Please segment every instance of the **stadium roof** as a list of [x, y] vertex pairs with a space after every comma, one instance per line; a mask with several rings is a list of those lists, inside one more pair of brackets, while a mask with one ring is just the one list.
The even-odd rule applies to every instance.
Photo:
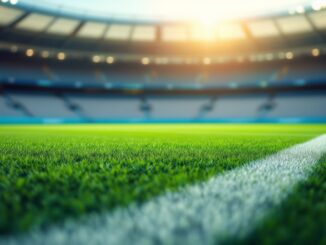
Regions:
[[205, 63], [222, 63], [228, 60], [235, 60], [241, 62], [245, 59], [252, 61], [273, 60], [277, 57], [283, 60], [287, 52], [292, 58], [314, 53], [318, 56], [325, 53], [326, 27], [326, 0], [318, 0], [320, 5], [310, 2], [310, 6], [302, 9], [297, 7], [294, 12], [257, 18], [253, 17], [236, 20], [219, 21], [218, 23], [203, 23], [180, 21], [125, 21], [116, 19], [98, 20], [91, 17], [79, 17], [53, 11], [30, 8], [46, 1], [35, 2], [29, 7], [22, 7], [28, 0], [0, 0], [0, 31], [0, 50], [8, 50], [12, 52], [20, 51], [28, 56], [31, 52], [39, 54], [43, 57], [62, 57], [61, 53], [65, 53], [64, 58], [78, 58], [85, 57], [91, 60], [105, 61], [107, 56], [110, 64], [113, 56], [115, 61], [120, 60], [141, 60], [145, 58], [151, 61], [158, 59], [157, 63], [166, 63], [166, 58], [169, 57], [169, 63], [191, 63], [190, 58], [197, 58]]
[[185, 20], [195, 21], [214, 22], [227, 19], [235, 19], [251, 17], [259, 17], [269, 15], [284, 13], [291, 11], [301, 12], [312, 5], [324, 1], [318, 0], [313, 2], [308, 0], [276, 0], [270, 1], [248, 0], [234, 0], [230, 1], [218, 0], [154, 0], [121, 0], [117, 1], [97, 0], [88, 1], [88, 0], [71, 1], [61, 0], [0, 0], [3, 2], [13, 1], [19, 7], [32, 10], [38, 10], [51, 12], [55, 14], [70, 15], [81, 18], [110, 19], [162, 21], [162, 20], [175, 21]]

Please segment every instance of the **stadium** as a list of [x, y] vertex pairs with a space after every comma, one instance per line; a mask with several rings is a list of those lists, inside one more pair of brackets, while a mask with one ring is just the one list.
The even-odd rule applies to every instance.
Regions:
[[326, 244], [326, 1], [288, 0], [261, 1], [165, 0], [75, 1], [53, 0], [0, 0], [0, 244], [250, 244]]

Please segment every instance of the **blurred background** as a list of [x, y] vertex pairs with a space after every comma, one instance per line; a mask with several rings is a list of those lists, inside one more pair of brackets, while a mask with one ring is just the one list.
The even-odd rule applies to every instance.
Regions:
[[128, 0], [112, 1], [98, 0], [88, 1], [38, 0], [0, 0], [0, 123], [68, 123], [101, 122], [326, 122], [326, 1], [280, 0], [268, 1], [248, 0], [216, 1]]

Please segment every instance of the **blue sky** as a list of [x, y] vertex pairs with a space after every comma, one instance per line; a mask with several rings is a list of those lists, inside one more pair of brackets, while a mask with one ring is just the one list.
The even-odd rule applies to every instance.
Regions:
[[313, 1], [303, 0], [231, 0], [227, 1], [223, 0], [20, 0], [19, 4], [27, 4], [31, 6], [37, 5], [45, 8], [68, 13], [75, 13], [86, 16], [111, 17], [122, 17], [142, 19], [149, 19], [158, 20], [162, 19], [179, 20], [202, 20], [208, 22], [214, 22], [225, 19], [234, 19], [272, 14], [279, 12], [286, 11], [291, 7], [302, 5], [307, 5]]

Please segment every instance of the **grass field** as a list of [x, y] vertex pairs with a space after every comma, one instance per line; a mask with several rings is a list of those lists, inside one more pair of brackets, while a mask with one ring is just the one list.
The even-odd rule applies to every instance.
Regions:
[[[142, 203], [154, 197], [169, 191], [175, 191], [183, 186], [204, 181], [211, 177], [226, 171], [230, 171], [253, 160], [259, 159], [294, 145], [311, 139], [326, 132], [326, 126], [322, 125], [110, 125], [80, 126], [0, 126], [0, 235], [23, 233], [33, 229], [45, 228], [53, 224], [58, 224], [70, 218], [75, 219], [91, 213], [110, 212], [118, 207], [124, 207], [133, 202]], [[274, 244], [289, 241], [308, 242], [312, 240], [316, 243], [326, 241], [322, 229], [325, 225], [326, 209], [325, 170], [326, 158], [323, 158], [313, 175], [304, 183], [300, 184], [284, 205], [269, 216], [247, 240], [233, 242], [246, 243], [259, 243]]]

